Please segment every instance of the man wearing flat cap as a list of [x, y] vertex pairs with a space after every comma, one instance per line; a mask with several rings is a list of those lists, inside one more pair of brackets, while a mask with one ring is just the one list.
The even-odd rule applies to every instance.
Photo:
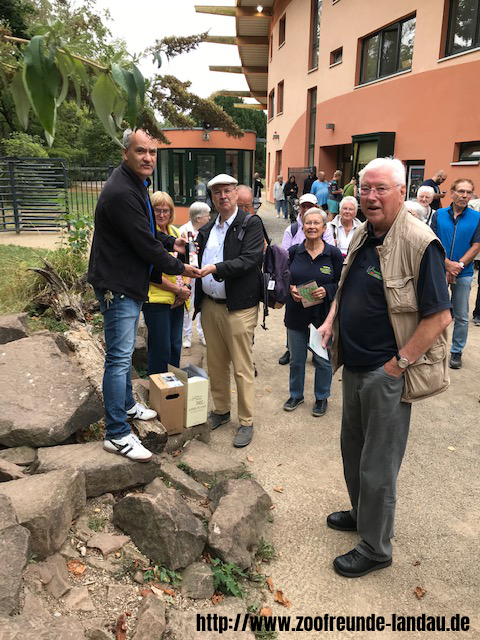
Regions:
[[252, 340], [257, 321], [261, 287], [260, 267], [263, 254], [264, 238], [261, 220], [255, 215], [247, 218], [248, 214], [237, 206], [237, 180], [225, 173], [214, 177], [208, 184], [218, 217], [200, 229], [197, 239], [199, 250], [200, 279], [196, 282], [195, 301], [195, 314], [201, 311], [202, 324], [207, 345], [207, 360], [214, 410], [210, 415], [212, 430], [230, 421], [231, 398], [230, 385], [230, 364], [232, 364], [237, 389], [239, 426], [233, 442], [234, 447], [246, 447], [253, 438], [254, 370], [252, 355]]

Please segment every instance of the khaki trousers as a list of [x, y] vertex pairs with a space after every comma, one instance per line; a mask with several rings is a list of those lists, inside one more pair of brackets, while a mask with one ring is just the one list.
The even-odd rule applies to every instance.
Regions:
[[207, 345], [207, 363], [212, 395], [216, 413], [223, 414], [230, 411], [231, 403], [230, 380], [230, 363], [232, 363], [237, 390], [238, 404], [238, 417], [240, 425], [249, 426], [253, 424], [253, 412], [255, 395], [254, 384], [254, 368], [252, 356], [253, 337], [258, 318], [258, 305], [247, 309], [229, 312], [225, 304], [218, 304], [205, 297], [202, 301], [201, 321]]

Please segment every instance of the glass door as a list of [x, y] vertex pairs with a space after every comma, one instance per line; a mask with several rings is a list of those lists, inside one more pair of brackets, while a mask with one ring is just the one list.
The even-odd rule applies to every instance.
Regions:
[[415, 200], [418, 189], [422, 184], [424, 180], [424, 176], [425, 166], [420, 164], [416, 164], [414, 165], [408, 164], [407, 196], [407, 200]]
[[207, 183], [216, 175], [220, 172], [219, 153], [194, 149], [191, 153], [191, 161], [192, 177], [191, 181], [192, 187], [190, 190], [190, 202], [199, 201], [207, 202], [211, 206], [210, 199], [207, 190]]

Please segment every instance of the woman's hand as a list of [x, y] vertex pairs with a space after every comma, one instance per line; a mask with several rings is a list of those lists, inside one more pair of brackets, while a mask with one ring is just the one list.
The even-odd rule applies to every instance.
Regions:
[[302, 298], [298, 293], [298, 291], [297, 286], [293, 285], [290, 285], [290, 292], [292, 297], [295, 302], [301, 302]]
[[185, 302], [187, 300], [191, 297], [191, 291], [188, 287], [184, 286], [183, 286], [177, 295], [177, 299], [181, 301], [181, 302]]
[[326, 296], [326, 291], [324, 287], [319, 287], [311, 292], [312, 297], [318, 300], [323, 300]]

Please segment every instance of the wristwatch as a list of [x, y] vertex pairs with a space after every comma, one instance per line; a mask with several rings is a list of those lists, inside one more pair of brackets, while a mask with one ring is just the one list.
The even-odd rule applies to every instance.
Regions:
[[397, 352], [396, 357], [398, 366], [402, 369], [405, 370], [409, 365], [410, 364], [407, 358], [403, 357], [398, 353]]
[[463, 269], [465, 265], [464, 262], [460, 261], [459, 262], [459, 263], [462, 269]]

